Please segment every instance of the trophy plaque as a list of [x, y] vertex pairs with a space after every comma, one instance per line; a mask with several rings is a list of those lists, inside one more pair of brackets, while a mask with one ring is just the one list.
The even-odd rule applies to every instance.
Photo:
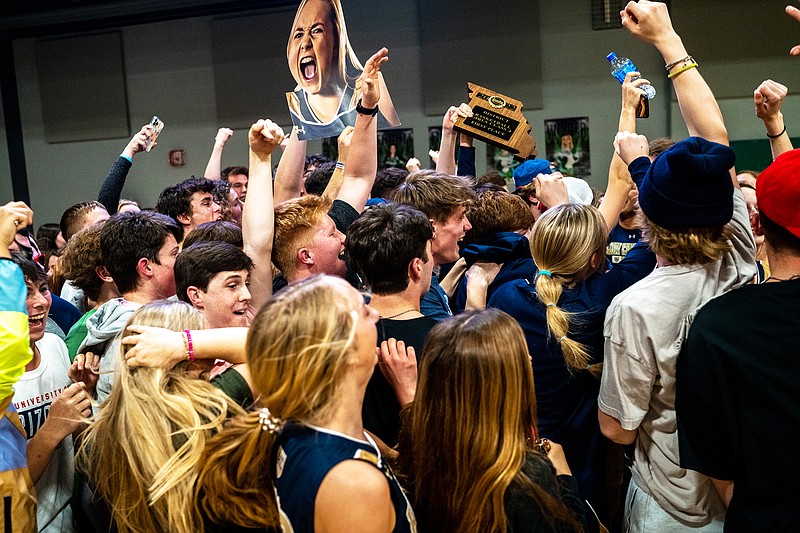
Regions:
[[454, 130], [461, 132], [487, 143], [501, 148], [513, 154], [515, 158], [523, 160], [537, 156], [536, 142], [530, 133], [531, 126], [521, 112], [523, 105], [520, 101], [472, 83], [468, 83], [468, 88], [470, 100], [469, 104], [475, 114], [470, 118], [458, 117], [454, 125]]

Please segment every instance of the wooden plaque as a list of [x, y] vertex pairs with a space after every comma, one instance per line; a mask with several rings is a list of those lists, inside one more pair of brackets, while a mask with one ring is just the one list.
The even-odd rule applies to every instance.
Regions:
[[521, 112], [523, 106], [522, 102], [469, 82], [468, 87], [470, 100], [469, 104], [475, 116], [468, 118], [458, 117], [454, 125], [455, 130], [466, 134], [489, 144], [497, 146], [509, 152], [519, 159], [523, 160], [537, 156], [536, 142], [530, 133], [532, 128]]

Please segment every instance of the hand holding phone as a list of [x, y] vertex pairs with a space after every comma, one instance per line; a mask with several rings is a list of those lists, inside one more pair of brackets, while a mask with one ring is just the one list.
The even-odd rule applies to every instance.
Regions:
[[153, 116], [150, 125], [153, 128], [145, 144], [145, 151], [149, 152], [155, 144], [155, 142], [158, 136], [163, 129], [164, 123], [157, 116]]

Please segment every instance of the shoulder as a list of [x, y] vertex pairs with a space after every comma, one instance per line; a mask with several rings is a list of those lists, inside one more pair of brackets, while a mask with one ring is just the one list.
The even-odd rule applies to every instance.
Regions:
[[[323, 525], [323, 531], [347, 531], [358, 528], [363, 531], [387, 531], [392, 529], [394, 521], [394, 512], [389, 485], [384, 474], [371, 464], [360, 460], [347, 460], [339, 463], [328, 472], [319, 488], [315, 502], [315, 524]], [[347, 509], [345, 514], [341, 509]]]

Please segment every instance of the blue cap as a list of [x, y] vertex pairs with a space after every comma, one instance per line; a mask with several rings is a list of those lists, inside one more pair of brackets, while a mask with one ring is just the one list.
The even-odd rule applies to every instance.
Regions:
[[518, 188], [531, 183], [536, 176], [540, 174], [551, 174], [552, 170], [549, 161], [544, 159], [531, 159], [522, 163], [514, 170], [513, 175], [515, 187]]

